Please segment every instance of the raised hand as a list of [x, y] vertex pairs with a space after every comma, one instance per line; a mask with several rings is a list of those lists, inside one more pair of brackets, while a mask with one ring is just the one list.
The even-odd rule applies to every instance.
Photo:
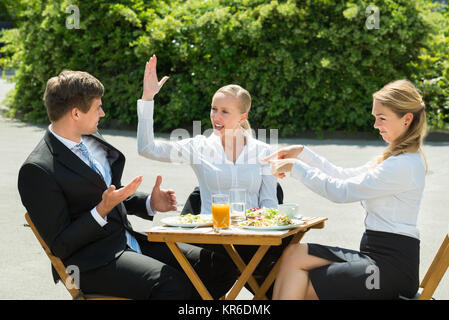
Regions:
[[164, 84], [170, 77], [164, 76], [159, 82], [158, 79], [156, 69], [157, 62], [157, 58], [154, 54], [146, 64], [143, 82], [143, 91], [142, 100], [146, 100], [149, 101], [153, 100], [155, 95], [159, 92], [161, 88]]
[[150, 203], [152, 210], [163, 212], [172, 211], [177, 211], [176, 205], [177, 203], [175, 195], [175, 191], [170, 189], [166, 190], [160, 188], [162, 182], [162, 178], [159, 174], [156, 179], [156, 182], [154, 186], [151, 194]]
[[113, 208], [130, 196], [136, 192], [142, 181], [144, 177], [140, 176], [135, 178], [127, 185], [117, 190], [115, 186], [111, 185], [108, 189], [103, 192], [102, 197], [102, 201], [98, 204], [96, 208], [98, 213], [104, 218]]

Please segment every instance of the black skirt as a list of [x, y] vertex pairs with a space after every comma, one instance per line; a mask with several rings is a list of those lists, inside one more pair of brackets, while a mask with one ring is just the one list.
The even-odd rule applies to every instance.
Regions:
[[400, 295], [411, 298], [416, 294], [419, 284], [419, 254], [420, 240], [410, 237], [392, 233], [366, 230], [361, 240], [360, 251], [351, 250], [337, 247], [326, 246], [312, 243], [308, 245], [308, 254], [336, 262], [309, 271], [309, 276], [319, 299], [323, 300], [330, 299], [334, 300], [345, 299], [398, 299]]

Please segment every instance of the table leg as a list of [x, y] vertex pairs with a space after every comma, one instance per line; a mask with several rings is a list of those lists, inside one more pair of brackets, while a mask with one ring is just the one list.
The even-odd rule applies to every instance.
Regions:
[[271, 245], [261, 245], [258, 249], [253, 257], [249, 263], [243, 271], [237, 281], [234, 285], [229, 293], [226, 298], [228, 300], [234, 300], [244, 285], [248, 280], [248, 279], [253, 273], [255, 269]]
[[204, 300], [214, 300], [193, 268], [178, 246], [175, 242], [165, 242], [170, 249], [181, 266], [192, 283], [200, 295]]
[[[224, 247], [234, 263], [240, 271], [242, 274], [247, 266], [240, 256], [233, 245], [231, 244], [223, 244]], [[252, 275], [248, 278], [248, 282], [250, 286], [254, 292], [258, 292], [260, 290], [259, 286], [257, 282]], [[262, 298], [263, 299], [267, 299], [264, 294]]]
[[[281, 259], [278, 259], [278, 260], [260, 287], [259, 291], [255, 291], [254, 295], [253, 300], [257, 300], [266, 299], [265, 294], [274, 281], [276, 277], [280, 267]], [[289, 245], [297, 243], [300, 241], [307, 231], [303, 232], [296, 233], [295, 236], [290, 240]]]

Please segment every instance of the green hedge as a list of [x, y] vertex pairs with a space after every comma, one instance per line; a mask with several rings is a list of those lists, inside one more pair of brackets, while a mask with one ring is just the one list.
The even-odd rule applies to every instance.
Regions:
[[[313, 131], [320, 135], [323, 131], [372, 131], [371, 113], [372, 93], [388, 82], [401, 78], [409, 78], [422, 90], [428, 103], [430, 124], [435, 128], [444, 128], [449, 123], [448, 46], [447, 37], [447, 11], [430, 10], [430, 1], [388, 0], [375, 1], [379, 9], [380, 28], [368, 30], [365, 23], [369, 14], [365, 10], [372, 1], [307, 0], [301, 1], [222, 0], [153, 1], [135, 0], [109, 2], [97, 0], [87, 1], [59, 0], [46, 3], [36, 0], [20, 0], [19, 28], [5, 33], [2, 39], [10, 44], [2, 49], [7, 57], [0, 61], [4, 66], [17, 66], [16, 89], [10, 100], [11, 114], [38, 122], [47, 122], [42, 97], [47, 79], [65, 69], [85, 70], [99, 78], [106, 87], [103, 103], [107, 116], [103, 124], [110, 125], [123, 124], [135, 127], [137, 121], [135, 100], [141, 96], [141, 84], [145, 62], [154, 52], [158, 57], [158, 76], [169, 75], [170, 79], [157, 97], [156, 128], [160, 131], [170, 131], [179, 127], [192, 127], [192, 120], [202, 120], [203, 128], [209, 127], [209, 112], [212, 95], [222, 84], [237, 83], [249, 90], [254, 100], [249, 120], [253, 128], [279, 128], [282, 135], [297, 134], [303, 131]], [[78, 5], [80, 13], [80, 29], [66, 29], [66, 8], [71, 4]]]
[[429, 22], [432, 26], [433, 31], [429, 36], [425, 45], [420, 52], [418, 59], [410, 62], [412, 72], [410, 77], [413, 82], [420, 88], [427, 106], [427, 113], [429, 126], [433, 129], [442, 129], [449, 130], [449, 11], [446, 6], [444, 11], [438, 10], [439, 4], [433, 4], [433, 9], [425, 12], [425, 20]]

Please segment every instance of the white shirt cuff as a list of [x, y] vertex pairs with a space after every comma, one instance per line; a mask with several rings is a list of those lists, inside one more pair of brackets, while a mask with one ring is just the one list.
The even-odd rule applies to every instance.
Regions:
[[137, 108], [138, 118], [145, 119], [153, 119], [154, 100], [150, 101], [145, 101], [140, 99], [138, 100], [137, 101]]
[[150, 201], [151, 197], [151, 196], [150, 194], [147, 198], [146, 203], [146, 208], [149, 216], [154, 216], [157, 212], [158, 211], [153, 211], [151, 207]]
[[309, 166], [300, 160], [295, 160], [295, 162], [292, 167], [290, 175], [292, 177], [299, 180], [302, 180], [310, 166]]
[[95, 207], [90, 211], [92, 216], [102, 228], [104, 226], [107, 224], [107, 216], [104, 217], [106, 218], [101, 217], [99, 213], [97, 211], [96, 207]]
[[302, 161], [307, 163], [311, 163], [311, 162], [314, 157], [314, 153], [308, 147], [304, 146], [302, 151], [297, 157], [297, 159], [302, 160]]

